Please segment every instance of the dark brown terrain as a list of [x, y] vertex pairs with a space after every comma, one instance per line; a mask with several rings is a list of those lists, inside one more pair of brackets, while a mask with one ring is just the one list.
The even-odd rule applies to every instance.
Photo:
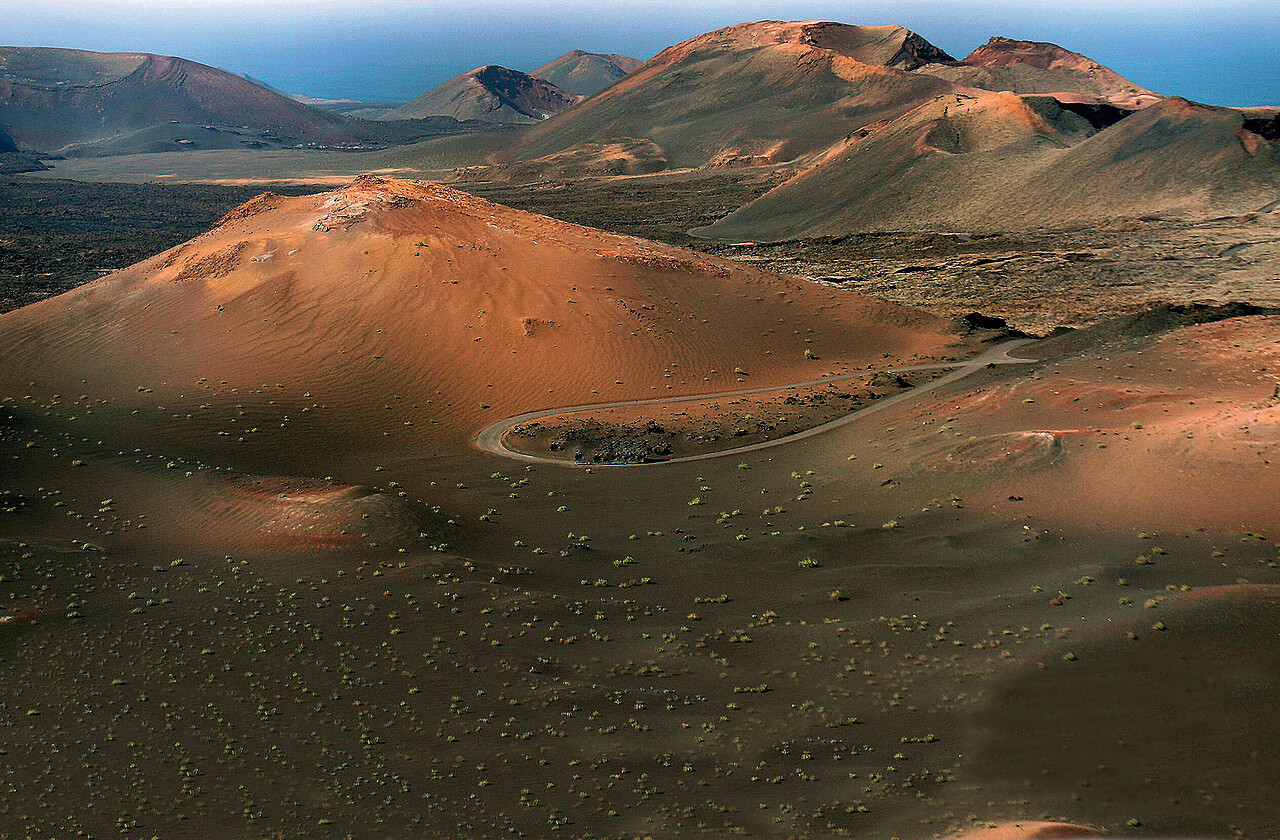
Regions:
[[28, 152], [22, 152], [16, 142], [4, 131], [0, 129], [0, 175], [41, 170], [45, 168], [36, 155]]
[[[686, 464], [607, 468], [526, 467], [471, 450], [468, 436], [490, 419], [531, 407], [727, 389], [972, 352], [976, 346], [944, 321], [736, 268], [730, 263], [565, 226], [439, 189], [366, 180], [330, 196], [254, 201], [193, 242], [70, 294], [0, 317], [0, 339], [13, 366], [4, 389], [6, 617], [5, 819], [30, 834], [132, 830], [182, 837], [216, 824], [222, 837], [305, 830], [310, 836], [402, 836], [407, 832], [637, 834], [661, 829], [693, 837], [739, 833], [924, 837], [999, 821], [1061, 820], [1119, 834], [1265, 835], [1277, 828], [1267, 801], [1275, 733], [1264, 723], [1276, 651], [1256, 630], [1275, 620], [1272, 461], [1276, 318], [1227, 312], [1112, 325], [1043, 343], [1033, 364], [986, 370], [826, 435], [752, 454]], [[1110, 714], [1040, 718], [1046, 698], [1088, 697]], [[742, 330], [753, 310], [760, 342], [750, 349], [705, 331]], [[615, 318], [649, 336], [609, 348]], [[1185, 660], [1210, 681], [1156, 677]], [[1086, 744], [1115, 744], [1104, 761], [1079, 762]], [[757, 412], [729, 402], [696, 422]], [[650, 421], [648, 409], [605, 420], [621, 428]], [[1239, 714], [1205, 716], [1229, 701]]]
[[[731, 27], [679, 44], [570, 110], [527, 128], [460, 134], [380, 150], [234, 149], [49, 161], [56, 170], [0, 180], [0, 274], [7, 275], [0, 352], [0, 837], [323, 838], [492, 837], [1046, 840], [1065, 837], [1262, 838], [1278, 836], [1280, 646], [1280, 166], [1275, 109], [1224, 109], [1158, 96], [1056, 45], [996, 39], [959, 62], [901, 28], [767, 22]], [[163, 183], [75, 183], [64, 175]]]

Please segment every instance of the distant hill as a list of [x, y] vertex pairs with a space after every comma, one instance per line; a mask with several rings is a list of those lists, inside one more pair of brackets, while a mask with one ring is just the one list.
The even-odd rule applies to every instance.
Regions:
[[452, 79], [409, 102], [386, 113], [380, 118], [390, 120], [435, 116], [446, 116], [461, 120], [477, 120], [493, 123], [517, 124], [539, 122], [576, 104], [582, 98], [540, 78], [496, 65], [487, 65]]
[[995, 91], [1010, 91], [1021, 94], [1076, 94], [1083, 100], [1100, 101], [1128, 109], [1146, 107], [1162, 98], [1087, 57], [1050, 43], [1015, 40], [994, 36], [962, 61], [924, 66], [918, 71], [964, 85]]
[[1280, 141], [1276, 112], [1211, 107], [1172, 97], [1135, 112], [1003, 92], [975, 96], [948, 94], [864, 136], [852, 138], [845, 149], [701, 231], [700, 235], [723, 238], [781, 239], [875, 230], [1009, 230], [1102, 223], [1115, 218], [1160, 215], [1191, 218], [1241, 214], [1271, 206], [1280, 198]]
[[100, 53], [78, 50], [46, 48], [0, 47], [0, 124], [16, 141], [40, 150], [58, 151], [67, 147], [121, 137], [135, 131], [167, 125], [224, 126], [246, 129], [297, 143], [326, 143], [352, 141], [357, 134], [343, 118], [312, 109], [235, 74], [180, 58], [139, 53]]
[[622, 55], [591, 53], [580, 50], [574, 50], [532, 71], [530, 75], [548, 81], [565, 90], [584, 96], [593, 96], [643, 65], [642, 61]]
[[0, 47], [0, 127], [22, 147], [74, 157], [208, 149], [275, 149], [298, 146], [368, 148], [415, 142], [431, 137], [491, 129], [490, 125], [441, 117], [386, 123], [358, 119], [362, 113], [340, 114], [318, 110], [236, 74], [180, 58], [138, 53], [107, 53], [51, 48]]
[[18, 147], [14, 140], [6, 133], [0, 129], [0, 154], [6, 153], [10, 153], [18, 151]]
[[512, 160], [531, 160], [590, 145], [601, 146], [639, 139], [655, 142], [673, 169], [723, 163], [785, 161], [825, 149], [864, 125], [895, 118], [955, 86], [951, 82], [912, 71], [924, 65], [952, 61], [948, 54], [903, 27], [862, 27], [835, 23], [766, 21], [739, 25], [708, 33], [666, 49], [626, 77], [567, 113], [531, 129], [512, 153]]

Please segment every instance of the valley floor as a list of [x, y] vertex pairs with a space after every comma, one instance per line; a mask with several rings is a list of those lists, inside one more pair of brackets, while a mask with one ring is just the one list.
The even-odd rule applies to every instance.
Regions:
[[[1014, 233], [890, 232], [732, 246], [691, 236], [686, 231], [709, 224], [777, 184], [785, 175], [768, 169], [521, 184], [458, 184], [461, 188], [494, 201], [571, 222], [687, 247], [952, 316], [978, 311], [1039, 335], [1061, 326], [1077, 327], [1157, 303], [1246, 302], [1261, 306], [1280, 306], [1280, 210], [1194, 223], [1167, 219], [1118, 219], [1106, 227]], [[328, 181], [299, 184], [301, 177], [235, 186], [194, 183], [162, 186], [58, 181], [43, 177], [13, 177], [4, 183], [8, 206], [0, 212], [0, 275], [8, 289], [0, 303], [7, 308], [65, 290], [97, 276], [100, 269], [120, 268], [199, 232], [236, 205], [265, 190], [289, 194], [324, 190]], [[58, 171], [44, 175], [79, 174], [94, 160], [61, 162]], [[140, 224], [116, 215], [122, 202], [143, 211]], [[299, 158], [280, 174], [301, 175], [305, 159]], [[118, 177], [117, 164], [100, 163], [103, 177]]]
[[[1032, 364], [992, 366], [816, 436], [730, 457], [631, 469], [517, 463], [468, 445], [442, 446], [403, 419], [389, 394], [385, 422], [351, 430], [339, 395], [295, 393], [283, 384], [235, 390], [209, 382], [138, 384], [138, 411], [91, 387], [55, 394], [13, 385], [0, 398], [0, 832], [26, 837], [446, 837], [933, 838], [1006, 821], [1071, 821], [1113, 836], [1276, 837], [1280, 742], [1280, 531], [1276, 449], [1280, 442], [1280, 317], [1236, 310], [1105, 325], [1037, 343]], [[768, 245], [696, 247], [956, 316], [976, 309], [1040, 334], [1165, 301], [1280, 303], [1274, 268], [1280, 219], [1269, 214], [1200, 224], [1137, 221], [1112, 229], [1006, 236], [878, 235]], [[497, 201], [669, 242], [770, 181], [717, 177], [473, 189]], [[80, 237], [50, 221], [37, 236], [55, 251]], [[211, 192], [190, 198], [209, 216], [237, 196]]]
[[[286, 406], [244, 393], [242, 421], [264, 431], [243, 442], [193, 449], [177, 426], [146, 443], [112, 431], [111, 409], [87, 394], [40, 402], [8, 398], [0, 444], [5, 471], [1, 651], [5, 663], [0, 816], [26, 836], [313, 836], [666, 836], [927, 837], [1008, 819], [1068, 820], [1120, 835], [1271, 836], [1278, 727], [1270, 708], [1280, 619], [1271, 453], [1279, 430], [1267, 401], [1268, 341], [1241, 344], [1230, 320], [1161, 340], [1127, 340], [1023, 368], [992, 370], [828, 435], [738, 457], [617, 472], [515, 463], [478, 452], [433, 454], [372, 443], [368, 455], [336, 460], [297, 449], [303, 430], [280, 428]], [[1230, 380], [1161, 373], [1172, 352], [1232, 353]], [[1225, 420], [1206, 426], [1187, 401]], [[156, 416], [182, 416], [191, 406], [168, 404]]]
[[773, 185], [775, 177], [761, 172], [754, 176], [713, 176], [576, 182], [550, 185], [474, 185], [465, 189], [499, 202], [583, 224], [659, 240], [754, 264], [772, 271], [840, 285], [871, 295], [953, 317], [975, 312], [1006, 319], [1013, 327], [1043, 335], [1060, 326], [1076, 327], [1159, 303], [1240, 301], [1265, 306], [1280, 305], [1280, 210], [1195, 223], [1166, 219], [1119, 219], [1104, 227], [1010, 233], [918, 232], [857, 233], [842, 237], [728, 245], [688, 236], [685, 232], [723, 214]]

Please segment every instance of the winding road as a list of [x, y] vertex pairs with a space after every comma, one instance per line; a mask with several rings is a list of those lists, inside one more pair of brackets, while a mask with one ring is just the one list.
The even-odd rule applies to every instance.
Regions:
[[[1009, 356], [1012, 350], [1033, 343], [1035, 339], [1015, 339], [1000, 344], [975, 357], [959, 362], [890, 367], [799, 382], [732, 391], [553, 408], [534, 411], [497, 421], [479, 432], [474, 443], [483, 451], [520, 462], [575, 467], [648, 467], [734, 456], [782, 445], [828, 432], [922, 394], [964, 378], [991, 365], [1029, 364], [1035, 360]], [[790, 435], [729, 449], [661, 460], [636, 463], [595, 463], [533, 455], [512, 450], [505, 445], [504, 436], [518, 426], [549, 417], [609, 409], [699, 401], [779, 391], [839, 382], [882, 373], [901, 373], [932, 370], [953, 370], [949, 374], [890, 397], [847, 415]]]

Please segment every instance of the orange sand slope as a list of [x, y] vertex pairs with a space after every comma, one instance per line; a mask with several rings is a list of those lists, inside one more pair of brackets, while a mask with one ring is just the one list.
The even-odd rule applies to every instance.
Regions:
[[[603, 233], [520, 212], [440, 186], [362, 176], [345, 189], [310, 197], [261, 196], [230, 214], [214, 229], [188, 243], [77, 290], [0, 317], [0, 351], [8, 363], [0, 378], [0, 394], [13, 397], [82, 392], [107, 401], [114, 412], [182, 403], [199, 423], [199, 405], [255, 400], [304, 409], [325, 407], [325, 424], [367, 437], [383, 432], [458, 444], [490, 421], [537, 408], [710, 391], [799, 380], [873, 365], [968, 353], [968, 347], [933, 316], [642, 240]], [[307, 418], [292, 412], [286, 424]]]
[[1037, 821], [1022, 821], [1002, 823], [989, 827], [970, 830], [956, 836], [956, 840], [1066, 840], [1066, 838], [1095, 838], [1101, 836], [1091, 829], [1074, 824]]
[[767, 239], [843, 234], [855, 230], [966, 229], [1001, 230], [1099, 224], [1115, 218], [1157, 214], [1194, 220], [1270, 209], [1280, 188], [1280, 146], [1268, 139], [1270, 111], [1247, 112], [1167, 99], [1126, 116], [1126, 111], [1096, 112], [1046, 96], [1022, 96], [1007, 93], [945, 94], [874, 131], [853, 134], [844, 149], [698, 233], [709, 237]]
[[861, 430], [857, 423], [828, 437], [822, 444], [836, 454], [846, 448], [883, 463], [873, 480], [894, 480], [909, 494], [954, 493], [978, 504], [1083, 526], [1135, 532], [1196, 526], [1272, 531], [1280, 508], [1280, 488], [1274, 478], [1280, 423], [1276, 370], [1280, 368], [1280, 317], [1259, 315], [1179, 328], [1156, 337], [1120, 337], [1080, 347], [1071, 336], [1041, 342], [1032, 352], [1053, 357], [1032, 368], [998, 369], [966, 379], [961, 387], [938, 391], [899, 405], [879, 419], [880, 428]]
[[721, 28], [668, 48], [603, 92], [525, 134], [511, 154], [513, 160], [532, 160], [576, 148], [641, 139], [657, 144], [672, 168], [740, 163], [777, 163], [820, 152], [862, 126], [896, 117], [936, 95], [954, 89], [953, 83], [909, 71], [926, 64], [950, 60], [949, 56], [914, 33], [899, 26], [866, 27], [818, 21], [800, 22], [762, 21]]
[[928, 65], [918, 71], [963, 85], [994, 91], [1010, 91], [1021, 94], [1053, 94], [1065, 99], [1073, 95], [1084, 101], [1105, 102], [1129, 110], [1145, 107], [1159, 101], [1161, 97], [1088, 58], [1051, 43], [1014, 40], [1001, 37], [994, 37], [960, 62]]

